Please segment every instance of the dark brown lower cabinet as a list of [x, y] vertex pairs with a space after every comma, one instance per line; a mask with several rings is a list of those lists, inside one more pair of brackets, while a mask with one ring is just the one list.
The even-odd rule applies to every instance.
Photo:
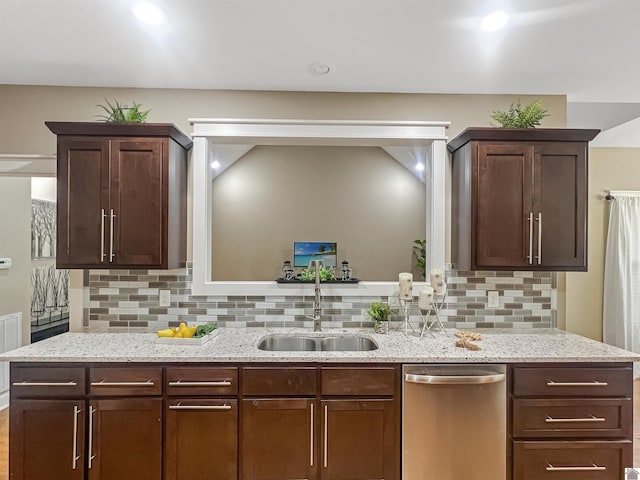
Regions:
[[279, 398], [277, 399], [246, 399], [242, 401], [241, 424], [241, 467], [243, 480], [253, 480], [314, 479], [318, 478], [318, 463], [316, 441], [317, 421], [317, 403], [315, 399], [305, 398]]
[[625, 466], [632, 465], [632, 444], [631, 440], [611, 441], [581, 441], [574, 440], [565, 442], [535, 441], [514, 441], [514, 480], [539, 480], [543, 479], [582, 480], [590, 479], [597, 480], [621, 480]]
[[165, 440], [164, 461], [165, 467], [164, 480], [237, 480], [238, 446], [238, 402], [234, 399], [194, 399], [177, 398], [169, 400], [165, 414]]
[[84, 400], [41, 400], [12, 400], [10, 411], [10, 479], [15, 480], [82, 480], [84, 476], [85, 419], [86, 409]]
[[398, 438], [399, 432], [398, 419], [394, 399], [380, 399], [364, 400], [360, 399], [346, 400], [321, 400], [322, 420], [322, 480], [368, 480], [372, 479], [399, 480], [398, 461], [400, 454]]
[[95, 399], [89, 401], [87, 459], [89, 480], [160, 480], [162, 472], [162, 398], [119, 398], [117, 399]]

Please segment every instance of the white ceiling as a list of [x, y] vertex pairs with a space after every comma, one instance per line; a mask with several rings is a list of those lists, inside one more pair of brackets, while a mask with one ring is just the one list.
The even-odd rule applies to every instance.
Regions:
[[[272, 90], [456, 93], [567, 94], [570, 109], [581, 108], [573, 126], [603, 117], [602, 106], [609, 110], [601, 126], [607, 128], [640, 115], [640, 62], [635, 60], [640, 41], [640, 0], [207, 0], [151, 0], [167, 12], [169, 21], [163, 28], [142, 27], [129, 11], [134, 0], [0, 0], [0, 84]], [[512, 17], [507, 29], [487, 34], [479, 29], [481, 16], [496, 9], [507, 11]], [[327, 76], [313, 75], [309, 69], [312, 62], [324, 62], [332, 68]]]

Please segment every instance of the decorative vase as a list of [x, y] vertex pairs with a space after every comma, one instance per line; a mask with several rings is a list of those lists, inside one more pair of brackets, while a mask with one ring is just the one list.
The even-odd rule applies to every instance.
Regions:
[[383, 334], [387, 334], [389, 331], [389, 321], [376, 321], [374, 325], [374, 332], [376, 333]]

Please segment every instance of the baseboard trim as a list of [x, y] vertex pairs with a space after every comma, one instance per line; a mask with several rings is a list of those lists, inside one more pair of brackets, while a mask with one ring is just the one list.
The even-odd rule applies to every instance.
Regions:
[[4, 392], [0, 393], [0, 411], [5, 409], [9, 407], [9, 402], [10, 398], [9, 391]]

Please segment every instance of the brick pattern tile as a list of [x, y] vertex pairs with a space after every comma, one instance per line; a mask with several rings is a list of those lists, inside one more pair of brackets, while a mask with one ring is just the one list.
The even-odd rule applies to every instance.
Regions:
[[[93, 270], [89, 272], [85, 287], [88, 299], [85, 311], [84, 325], [100, 328], [123, 327], [151, 331], [176, 325], [183, 321], [198, 323], [217, 321], [220, 326], [234, 327], [269, 326], [312, 327], [312, 321], [306, 317], [312, 315], [313, 296], [191, 296], [191, 268], [182, 269], [170, 271], [134, 270]], [[446, 272], [447, 282], [447, 296], [440, 299], [440, 318], [446, 327], [467, 328], [547, 328], [555, 325], [555, 274], [546, 272], [525, 272], [459, 271], [451, 270]], [[322, 300], [323, 322], [334, 327], [371, 327], [372, 323], [366, 314], [369, 303], [376, 301], [390, 301], [387, 297], [362, 296], [354, 297], [324, 296]], [[409, 317], [412, 324], [419, 327], [426, 318], [418, 311], [416, 298], [409, 308]], [[171, 290], [171, 306], [159, 307], [159, 290]], [[488, 308], [487, 291], [499, 291], [499, 308]], [[403, 318], [400, 308], [396, 308], [392, 321], [399, 324]]]

